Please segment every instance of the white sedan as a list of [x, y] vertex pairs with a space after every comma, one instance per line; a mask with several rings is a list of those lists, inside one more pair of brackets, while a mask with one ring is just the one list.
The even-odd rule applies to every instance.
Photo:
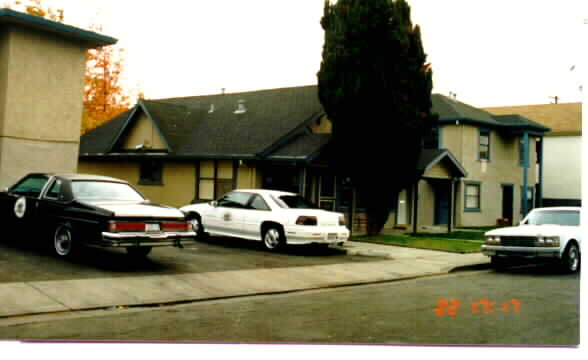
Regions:
[[581, 241], [580, 217], [581, 207], [553, 207], [551, 208], [538, 208], [531, 211], [523, 220], [519, 226], [496, 229], [485, 233], [486, 240], [482, 248], [482, 252], [491, 258], [493, 265], [497, 267], [502, 266], [507, 258], [548, 259], [559, 261], [561, 265], [566, 271], [575, 272], [580, 269]]
[[257, 189], [255, 190], [235, 190], [228, 193], [218, 200], [207, 203], [188, 205], [180, 208], [191, 220], [195, 231], [200, 235], [207, 234], [262, 241], [266, 249], [275, 250], [287, 244], [341, 244], [348, 240], [350, 231], [346, 228], [343, 214], [318, 209], [304, 198], [294, 193]]

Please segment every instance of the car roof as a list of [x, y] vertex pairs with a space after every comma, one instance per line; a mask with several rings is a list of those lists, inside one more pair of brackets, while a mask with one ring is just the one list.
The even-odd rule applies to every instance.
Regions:
[[47, 173], [45, 174], [29, 174], [32, 175], [36, 175], [53, 176], [73, 181], [84, 181], [82, 180], [91, 181], [100, 181], [111, 182], [128, 183], [127, 181], [116, 178], [105, 176], [89, 174], [67, 173]]
[[565, 206], [561, 206], [557, 207], [545, 207], [532, 209], [535, 211], [577, 211], [581, 211], [581, 207]]
[[257, 194], [266, 195], [280, 196], [287, 195], [298, 195], [295, 193], [289, 192], [276, 190], [262, 189], [237, 189], [232, 191], [240, 192], [257, 193]]

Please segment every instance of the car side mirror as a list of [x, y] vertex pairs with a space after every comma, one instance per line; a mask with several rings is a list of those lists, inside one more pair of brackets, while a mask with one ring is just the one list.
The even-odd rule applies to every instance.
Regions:
[[218, 202], [216, 201], [211, 201], [210, 204], [212, 207], [216, 207], [218, 206]]

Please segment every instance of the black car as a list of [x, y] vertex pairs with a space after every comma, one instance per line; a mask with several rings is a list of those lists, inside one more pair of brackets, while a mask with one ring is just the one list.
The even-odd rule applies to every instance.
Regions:
[[44, 174], [36, 173], [27, 175], [13, 186], [0, 193], [0, 214], [3, 224], [9, 225], [13, 229], [12, 233], [18, 233], [25, 237], [33, 237], [52, 241], [54, 251], [58, 256], [65, 257], [69, 256], [81, 245], [97, 247], [112, 247], [125, 248], [130, 255], [141, 257], [146, 256], [154, 246], [173, 246], [180, 247], [187, 243], [194, 243], [196, 234], [180, 210], [171, 207], [153, 204], [138, 191], [125, 181], [109, 177], [78, 174]]

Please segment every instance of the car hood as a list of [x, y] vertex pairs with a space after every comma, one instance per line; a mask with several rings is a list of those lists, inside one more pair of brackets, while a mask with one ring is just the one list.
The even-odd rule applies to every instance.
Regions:
[[84, 201], [83, 203], [106, 210], [115, 214], [113, 216], [122, 217], [132, 217], [173, 218], [184, 217], [183, 213], [179, 210], [168, 206], [145, 202], [127, 201], [111, 201], [104, 200], [100, 201]]
[[486, 236], [556, 236], [565, 234], [571, 234], [579, 230], [579, 227], [572, 226], [550, 225], [521, 225], [519, 226], [494, 229], [485, 233]]

